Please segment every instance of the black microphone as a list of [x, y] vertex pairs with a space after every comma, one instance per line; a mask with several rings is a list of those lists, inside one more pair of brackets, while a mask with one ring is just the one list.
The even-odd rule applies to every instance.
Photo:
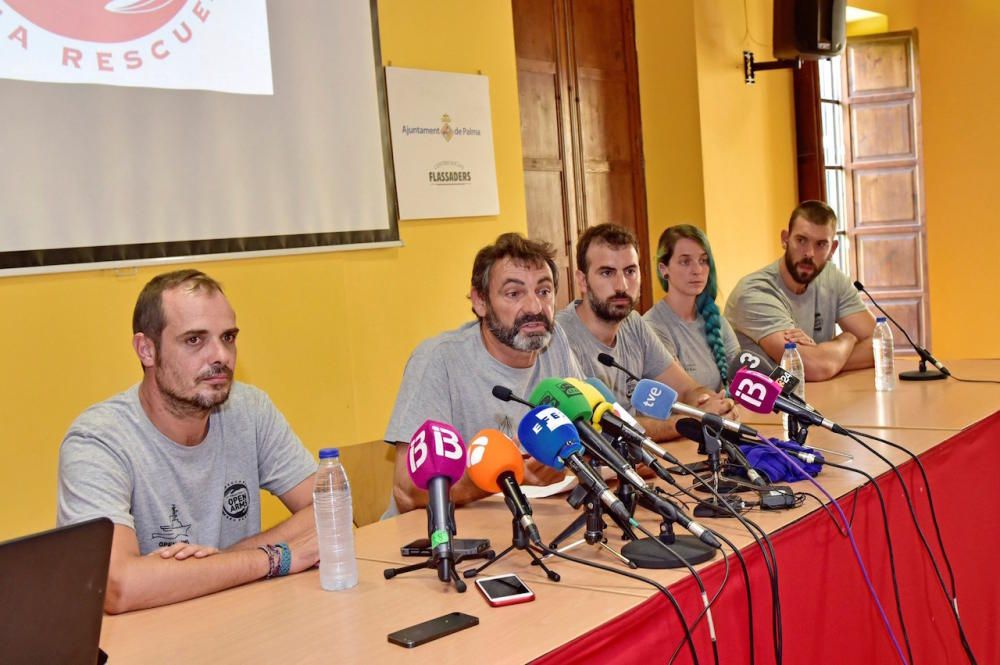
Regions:
[[[893, 323], [902, 333], [911, 346], [921, 358], [919, 370], [899, 372], [900, 380], [934, 380], [943, 379], [951, 375], [950, 371], [941, 363], [934, 358], [928, 350], [915, 343], [904, 328], [889, 315], [887, 311], [881, 307], [871, 294], [866, 290], [861, 282], [856, 280], [854, 284], [855, 288], [868, 296], [873, 305]], [[928, 362], [938, 369], [940, 373], [929, 372], [925, 367]]]
[[606, 366], [618, 369], [626, 374], [627, 376], [635, 381], [639, 381], [640, 377], [635, 374], [625, 367], [617, 362], [614, 357], [606, 353], [601, 353], [596, 357], [600, 363]]
[[522, 398], [514, 394], [514, 392], [509, 388], [504, 386], [496, 385], [492, 389], [492, 395], [496, 398], [502, 401], [513, 401], [525, 405], [532, 409], [534, 405]]
[[807, 409], [819, 413], [816, 409], [792, 391], [799, 383], [799, 379], [779, 365], [774, 365], [771, 361], [749, 351], [742, 351], [737, 361], [731, 365], [730, 376], [734, 376], [741, 367], [765, 373], [779, 385], [783, 396], [798, 403]]

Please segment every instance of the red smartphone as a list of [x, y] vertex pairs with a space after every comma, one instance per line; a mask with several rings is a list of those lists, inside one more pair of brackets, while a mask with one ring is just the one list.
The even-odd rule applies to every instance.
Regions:
[[534, 594], [516, 574], [505, 574], [490, 577], [478, 578], [475, 582], [477, 587], [491, 606], [496, 607], [532, 601], [536, 598]]

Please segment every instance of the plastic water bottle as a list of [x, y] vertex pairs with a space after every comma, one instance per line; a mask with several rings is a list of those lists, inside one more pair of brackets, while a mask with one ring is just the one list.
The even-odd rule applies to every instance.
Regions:
[[[780, 366], [798, 379], [799, 383], [792, 392], [805, 401], [805, 377], [803, 361], [795, 343], [793, 342], [786, 342], [784, 351], [780, 362]], [[789, 416], [786, 414], [782, 414], [782, 422], [785, 440], [790, 440], [789, 427]]]
[[314, 479], [313, 501], [319, 547], [320, 565], [320, 579], [322, 588], [329, 591], [349, 589], [358, 583], [358, 571], [354, 543], [352, 499], [347, 475], [340, 461], [338, 448], [325, 448], [319, 451], [319, 468]]
[[876, 324], [872, 339], [875, 370], [875, 385], [876, 391], [892, 391], [896, 386], [896, 376], [894, 368], [894, 344], [892, 332], [887, 321], [886, 317], [877, 317]]

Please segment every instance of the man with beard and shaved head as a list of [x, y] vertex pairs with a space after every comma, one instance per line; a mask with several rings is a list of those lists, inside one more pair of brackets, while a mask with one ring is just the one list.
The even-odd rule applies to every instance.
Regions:
[[[565, 333], [554, 321], [554, 303], [558, 282], [553, 249], [546, 243], [529, 240], [515, 233], [506, 233], [478, 252], [473, 264], [469, 298], [477, 319], [421, 343], [408, 360], [384, 440], [396, 447], [394, 487], [386, 517], [427, 505], [427, 493], [412, 484], [406, 466], [409, 439], [425, 420], [432, 419], [453, 425], [467, 441], [482, 429], [497, 429], [515, 440], [518, 424], [529, 408], [514, 402], [503, 402], [491, 395], [495, 385], [511, 388], [515, 394], [526, 398], [540, 380], [550, 377], [581, 377], [580, 369], [570, 349]], [[560, 481], [564, 475], [532, 459], [526, 461], [524, 484], [545, 485]], [[458, 505], [487, 496], [465, 476], [451, 487], [451, 499]]]
[[[114, 528], [105, 610], [114, 613], [172, 603], [263, 578], [299, 572], [318, 562], [311, 490], [316, 463], [267, 396], [260, 390], [233, 380], [238, 330], [235, 315], [218, 282], [197, 270], [182, 270], [155, 276], [139, 295], [133, 315], [133, 347], [143, 369], [142, 382], [87, 410], [73, 422], [59, 450], [58, 522], [61, 526], [103, 516], [112, 520]], [[274, 493], [294, 515], [268, 531], [261, 533], [260, 489]]]
[[[824, 381], [845, 370], [873, 367], [871, 338], [876, 323], [849, 278], [829, 262], [838, 245], [835, 235], [837, 219], [833, 210], [821, 201], [805, 201], [792, 212], [787, 229], [780, 234], [785, 256], [770, 265], [741, 279], [727, 300], [725, 315], [732, 325], [743, 348], [767, 355], [779, 362], [786, 342], [795, 342], [803, 359], [806, 381]], [[836, 324], [844, 331], [836, 334]]]
[[[566, 332], [578, 361], [587, 376], [601, 379], [615, 393], [619, 404], [628, 405], [636, 383], [619, 369], [606, 367], [596, 359], [602, 353], [609, 354], [635, 375], [660, 381], [677, 391], [679, 400], [710, 412], [735, 417], [733, 400], [696, 383], [671, 356], [655, 333], [634, 309], [640, 293], [641, 279], [637, 239], [629, 230], [612, 224], [601, 224], [587, 229], [578, 239], [576, 281], [583, 298], [570, 304], [556, 315], [556, 319]], [[660, 441], [676, 438], [675, 418], [665, 421], [640, 418], [649, 436]]]

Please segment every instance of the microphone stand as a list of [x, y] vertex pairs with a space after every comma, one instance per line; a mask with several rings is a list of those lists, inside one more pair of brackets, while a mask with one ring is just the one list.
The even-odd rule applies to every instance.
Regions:
[[[720, 438], [720, 434], [715, 431], [707, 424], [702, 423], [702, 436], [704, 443], [699, 448], [700, 453], [707, 455], [711, 473], [707, 476], [699, 476], [701, 483], [695, 483], [691, 488], [697, 491], [706, 492], [705, 486], [709, 486], [718, 494], [730, 494], [744, 489], [742, 484], [734, 481], [724, 481], [721, 472], [721, 465], [720, 454], [723, 448]], [[696, 517], [734, 517], [732, 510], [721, 504], [713, 495], [699, 501], [693, 512]], [[741, 498], [734, 497], [728, 501], [737, 511], [745, 508], [745, 504]]]
[[[549, 549], [560, 553], [568, 551], [585, 543], [607, 552], [633, 570], [639, 566], [608, 545], [604, 531], [607, 526], [603, 519], [604, 510], [598, 495], [582, 485], [578, 485], [567, 497], [567, 501], [574, 509], [584, 505], [584, 512], [565, 528], [550, 544]], [[635, 534], [627, 523], [623, 523], [612, 514], [611, 518], [623, 531], [623, 537], [630, 540], [636, 540]], [[583, 526], [586, 526], [584, 537], [562, 548], [558, 545]], [[591, 465], [596, 468], [597, 464], [591, 460]], [[545, 555], [545, 559], [553, 555]]]
[[532, 565], [538, 565], [544, 570], [548, 578], [554, 582], [559, 582], [561, 578], [559, 574], [547, 568], [536, 552], [536, 548], [532, 545], [527, 533], [517, 517], [512, 518], [512, 544], [493, 558], [477, 568], [468, 569], [463, 572], [465, 579], [474, 577], [515, 549], [526, 551], [532, 560]]
[[[432, 545], [432, 556], [425, 560], [417, 563], [401, 567], [384, 569], [383, 574], [386, 581], [395, 577], [395, 576], [418, 570], [429, 569], [436, 569], [440, 580], [447, 582], [453, 582], [457, 591], [461, 593], [465, 592], [467, 587], [455, 570], [455, 565], [465, 560], [481, 558], [493, 559], [496, 554], [490, 549], [477, 553], [461, 554], [454, 558], [442, 557], [435, 552]], [[454, 504], [449, 502], [448, 530], [453, 537], [457, 532], [454, 514]], [[426, 507], [428, 520], [428, 533], [431, 532], [432, 517], [431, 506]]]

